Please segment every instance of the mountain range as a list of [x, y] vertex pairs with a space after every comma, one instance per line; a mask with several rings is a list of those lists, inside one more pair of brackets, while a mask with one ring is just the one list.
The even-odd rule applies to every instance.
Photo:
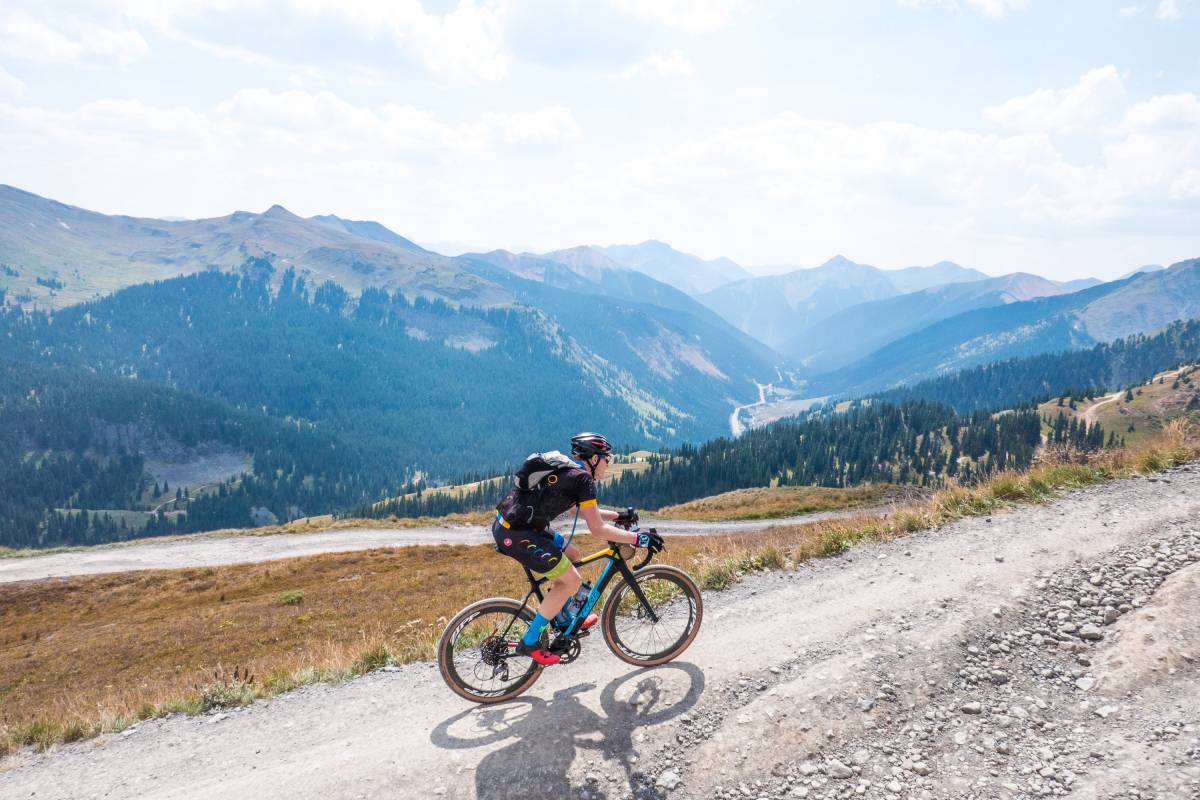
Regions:
[[980, 308], [942, 319], [893, 341], [850, 364], [812, 378], [811, 390], [817, 394], [864, 394], [1003, 359], [1084, 348], [1133, 335], [1161, 330], [1173, 322], [1200, 317], [1200, 259], [1191, 259], [1162, 270], [1135, 273], [1130, 277], [1090, 287], [1081, 291]]
[[797, 359], [809, 370], [820, 373], [849, 364], [892, 342], [941, 320], [972, 310], [1070, 293], [1070, 289], [1047, 279], [1027, 273], [1014, 274], [974, 281], [951, 283], [891, 297], [857, 304], [832, 314], [796, 334], [782, 346], [781, 350]]
[[7, 266], [5, 285], [13, 295], [27, 295], [41, 307], [61, 307], [109, 293], [131, 285], [209, 270], [237, 270], [249, 258], [266, 258], [281, 269], [293, 267], [314, 282], [333, 281], [355, 293], [371, 286], [478, 305], [507, 303], [512, 296], [463, 269], [456, 261], [424, 250], [375, 223], [347, 222], [331, 216], [308, 221], [277, 205], [260, 214], [240, 211], [212, 219], [174, 221], [105, 215], [71, 206], [0, 184], [0, 263]]
[[737, 327], [774, 348], [783, 349], [797, 333], [850, 306], [946, 284], [987, 279], [986, 274], [948, 262], [940, 262], [932, 266], [887, 270], [854, 262], [839, 255], [814, 268], [794, 270], [783, 274], [741, 279], [700, 295], [699, 299]]
[[1139, 269], [1123, 280], [1059, 283], [1022, 272], [995, 277], [949, 262], [887, 271], [838, 256], [815, 268], [756, 278], [729, 259], [701, 259], [654, 240], [635, 245], [582, 246], [545, 253], [485, 252], [443, 257], [376, 222], [323, 215], [305, 219], [279, 206], [202, 220], [165, 220], [102, 215], [0, 185], [0, 404], [16, 422], [0, 428], [0, 477], [26, 491], [0, 522], [20, 529], [22, 543], [46, 544], [46, 508], [145, 509], [156, 462], [202, 459], [215, 448], [229, 450], [253, 469], [214, 483], [188, 506], [188, 522], [160, 517], [145, 524], [159, 533], [185, 525], [239, 525], [260, 506], [280, 517], [330, 511], [372, 501], [418, 475], [431, 483], [502, 464], [536, 447], [555, 447], [576, 428], [602, 428], [624, 445], [663, 447], [725, 434], [731, 409], [751, 401], [765, 380], [806, 396], [858, 396], [995, 360], [1092, 346], [1200, 315], [1200, 260]]

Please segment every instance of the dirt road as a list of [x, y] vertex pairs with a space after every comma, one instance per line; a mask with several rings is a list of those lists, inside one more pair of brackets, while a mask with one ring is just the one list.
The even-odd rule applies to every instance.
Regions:
[[[175, 537], [165, 541], [147, 541], [36, 556], [0, 560], [0, 583], [60, 577], [151, 569], [168, 569], [250, 563], [326, 553], [419, 545], [454, 544], [478, 544], [492, 541], [488, 532], [483, 526], [461, 527], [434, 526], [425, 528], [349, 528], [317, 533], [185, 538]], [[696, 522], [676, 520], [654, 520], [645, 522], [669, 536], [710, 535], [761, 530], [774, 525], [814, 521], [861, 512], [858, 508], [848, 512], [825, 512], [781, 519], [728, 522]]]
[[2, 798], [631, 798], [1020, 798], [1060, 796], [1178, 800], [1200, 795], [1200, 468], [1185, 467], [1153, 481], [1137, 479], [1079, 491], [1048, 504], [966, 521], [890, 543], [869, 545], [789, 571], [748, 578], [734, 590], [706, 594], [706, 618], [698, 639], [679, 662], [643, 672], [621, 665], [594, 637], [576, 664], [548, 669], [527, 696], [503, 707], [476, 709], [447, 692], [429, 663], [379, 672], [340, 686], [311, 687], [234, 712], [148, 721], [121, 735], [24, 757], [0, 777]]
[[736, 406], [729, 417], [730, 430], [732, 438], [738, 438], [745, 432], [746, 428], [741, 422], [740, 417], [741, 412], [761, 405], [765, 404], [766, 400], [766, 392], [771, 388], [771, 384], [756, 384], [759, 395], [758, 401], [748, 404]]

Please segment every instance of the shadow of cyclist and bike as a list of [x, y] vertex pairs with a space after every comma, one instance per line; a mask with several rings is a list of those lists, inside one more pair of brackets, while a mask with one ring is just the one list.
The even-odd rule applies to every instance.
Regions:
[[[508, 742], [482, 758], [475, 772], [475, 795], [482, 800], [501, 800], [537, 797], [577, 797], [581, 795], [599, 800], [631, 794], [638, 799], [656, 800], [667, 796], [643, 770], [635, 755], [633, 741], [637, 729], [662, 723], [683, 714], [697, 704], [705, 684], [703, 672], [693, 664], [674, 662], [654, 668], [633, 670], [609, 683], [600, 694], [600, 713], [585, 705], [579, 696], [596, 688], [589, 682], [557, 690], [549, 700], [530, 695], [499, 705], [468, 710], [443, 721], [431, 734], [431, 741], [438, 748], [460, 750], [486, 747]], [[579, 752], [594, 751], [599, 763], [591, 771], [593, 780], [572, 780], [568, 774]], [[622, 769], [613, 781], [613, 766]]]

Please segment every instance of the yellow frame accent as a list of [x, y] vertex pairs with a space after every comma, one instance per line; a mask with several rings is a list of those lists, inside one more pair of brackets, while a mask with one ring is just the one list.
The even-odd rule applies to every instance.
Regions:
[[578, 565], [582, 566], [605, 557], [608, 557], [616, 555], [615, 549], [609, 548], [602, 551], [597, 552], [584, 557], [577, 562]]

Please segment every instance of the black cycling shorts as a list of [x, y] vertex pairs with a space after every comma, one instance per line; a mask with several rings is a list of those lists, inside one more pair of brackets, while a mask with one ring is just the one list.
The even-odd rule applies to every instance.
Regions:
[[565, 573], [571, 567], [571, 562], [563, 553], [565, 543], [561, 535], [549, 530], [535, 530], [507, 528], [498, 520], [493, 523], [492, 530], [497, 551], [514, 559], [534, 573], [547, 578], [555, 578]]

